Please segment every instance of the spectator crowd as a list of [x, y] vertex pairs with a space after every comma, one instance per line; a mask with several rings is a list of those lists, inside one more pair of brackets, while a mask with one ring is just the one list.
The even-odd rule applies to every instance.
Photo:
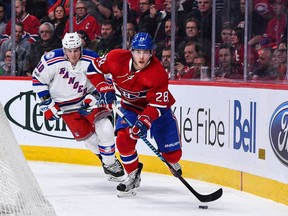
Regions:
[[[123, 0], [74, 0], [72, 7], [69, 0], [15, 0], [16, 17], [15, 30], [15, 40], [16, 76], [30, 76], [43, 54], [57, 48], [62, 48], [61, 41], [65, 33], [69, 31], [72, 22], [74, 32], [77, 32], [82, 40], [83, 48], [93, 50], [102, 56], [111, 50], [123, 47], [123, 16], [127, 16], [127, 39], [126, 46], [128, 50], [133, 36], [138, 32], [146, 32], [150, 34], [155, 44], [155, 55], [162, 63], [170, 77], [177, 80], [201, 79], [201, 68], [211, 68], [212, 62], [214, 74], [209, 73], [213, 80], [241, 80], [282, 82], [287, 80], [287, 12], [288, 0], [213, 0], [175, 0], [176, 11], [175, 15], [176, 19], [175, 52], [171, 52], [171, 29], [172, 25], [171, 16], [172, 0], [128, 0], [127, 14], [123, 13]], [[11, 1], [0, 0], [0, 75], [11, 75], [11, 57], [13, 53], [11, 49]], [[174, 70], [170, 70], [172, 57], [175, 63]], [[214, 5], [216, 13], [212, 13]], [[73, 11], [73, 17], [68, 17]], [[244, 15], [248, 10], [248, 16]], [[248, 17], [249, 22], [245, 23]]]

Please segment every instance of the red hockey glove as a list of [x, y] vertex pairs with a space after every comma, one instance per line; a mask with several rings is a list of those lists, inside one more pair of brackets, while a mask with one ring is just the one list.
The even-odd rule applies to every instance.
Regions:
[[135, 123], [133, 127], [129, 129], [129, 133], [131, 138], [134, 139], [139, 139], [141, 135], [142, 136], [145, 137], [147, 136], [147, 132], [151, 127], [151, 122], [149, 117], [145, 115], [141, 115]]
[[60, 109], [56, 104], [55, 106], [55, 102], [50, 98], [49, 99], [42, 101], [39, 105], [40, 109], [44, 114], [45, 118], [48, 120], [57, 120], [61, 118], [62, 117], [57, 114], [57, 113]]

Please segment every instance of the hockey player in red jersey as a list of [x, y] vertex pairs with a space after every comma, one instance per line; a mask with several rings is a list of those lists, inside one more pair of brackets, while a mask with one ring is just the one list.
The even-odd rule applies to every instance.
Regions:
[[41, 100], [39, 106], [44, 115], [47, 120], [56, 120], [60, 118], [58, 114], [58, 110], [65, 111], [81, 107], [78, 112], [70, 112], [61, 116], [77, 141], [83, 141], [87, 148], [99, 157], [102, 163], [104, 171], [110, 181], [123, 181], [125, 174], [124, 170], [121, 164], [115, 156], [115, 144], [114, 129], [111, 121], [111, 111], [104, 107], [97, 108], [90, 110], [85, 109], [91, 104], [102, 104], [105, 106], [116, 100], [114, 86], [110, 83], [105, 81], [104, 76], [99, 74], [99, 82], [92, 84], [88, 79], [86, 74], [93, 59], [98, 56], [95, 52], [83, 49], [81, 39], [77, 33], [66, 33], [62, 41], [63, 49], [56, 49], [44, 54], [33, 72], [33, 88]]
[[[121, 94], [121, 110], [130, 122], [134, 123], [134, 127], [129, 127], [127, 123], [119, 117], [116, 123], [116, 134], [117, 132], [116, 144], [120, 154], [121, 159], [128, 176], [126, 180], [117, 186], [117, 193], [119, 197], [132, 195], [136, 195], [136, 190], [140, 185], [141, 180], [140, 176], [143, 165], [138, 159], [136, 147], [137, 139], [139, 139], [139, 135], [146, 136], [149, 129], [157, 144], [159, 150], [163, 156], [173, 167], [177, 172], [182, 173], [181, 168], [178, 162], [182, 155], [181, 145], [179, 135], [176, 118], [172, 112], [171, 107], [175, 101], [168, 89], [168, 76], [164, 68], [158, 59], [152, 55], [153, 45], [151, 36], [147, 33], [139, 32], [133, 38], [130, 51], [116, 49], [111, 51], [106, 55], [95, 59], [93, 63], [98, 73], [105, 74], [111, 74], [115, 85]], [[92, 71], [88, 77], [93, 75]]]

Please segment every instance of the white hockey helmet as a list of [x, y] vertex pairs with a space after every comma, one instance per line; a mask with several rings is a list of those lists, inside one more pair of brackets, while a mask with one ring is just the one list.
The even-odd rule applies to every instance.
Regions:
[[82, 41], [77, 32], [72, 32], [74, 33], [67, 33], [65, 34], [63, 39], [62, 40], [62, 44], [63, 48], [72, 49], [77, 48], [82, 46]]

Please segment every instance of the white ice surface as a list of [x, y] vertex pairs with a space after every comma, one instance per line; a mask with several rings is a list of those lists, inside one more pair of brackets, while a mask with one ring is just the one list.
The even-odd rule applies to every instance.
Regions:
[[[58, 216], [144, 216], [228, 216], [288, 216], [288, 206], [229, 188], [223, 187], [224, 193], [222, 197], [216, 201], [204, 204], [198, 201], [188, 189], [175, 177], [142, 172], [142, 181], [136, 196], [127, 198], [118, 198], [116, 195], [116, 189], [117, 183], [107, 181], [104, 175], [101, 167], [86, 166], [65, 164], [37, 162], [28, 162], [37, 179], [46, 197], [54, 207]], [[186, 181], [197, 191], [204, 194], [213, 192], [222, 186], [193, 180], [186, 178]], [[208, 209], [199, 209], [198, 205], [208, 205]]]

